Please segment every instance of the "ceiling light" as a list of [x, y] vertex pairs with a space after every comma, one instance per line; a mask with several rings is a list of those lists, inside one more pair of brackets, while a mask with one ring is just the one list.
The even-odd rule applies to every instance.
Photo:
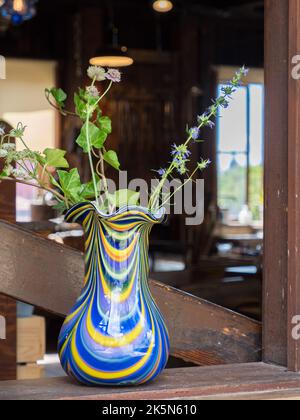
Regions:
[[158, 12], [161, 13], [165, 13], [169, 12], [173, 9], [174, 5], [173, 5], [172, 1], [166, 0], [155, 0], [153, 4], [153, 9]]
[[38, 0], [6, 0], [2, 6], [1, 11], [2, 16], [7, 19], [10, 20], [13, 24], [18, 25], [34, 17], [36, 13], [35, 4]]
[[115, 49], [110, 51], [109, 50], [105, 50], [101, 51], [98, 55], [90, 59], [90, 64], [93, 65], [104, 67], [118, 68], [131, 66], [134, 62], [132, 58], [127, 55], [127, 54], [122, 52], [121, 50]]

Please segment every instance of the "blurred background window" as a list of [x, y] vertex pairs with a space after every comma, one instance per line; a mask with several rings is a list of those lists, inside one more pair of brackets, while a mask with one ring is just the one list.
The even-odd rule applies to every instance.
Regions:
[[[241, 87], [233, 94], [234, 100], [229, 109], [221, 109], [219, 113], [217, 136], [218, 170], [218, 204], [225, 220], [230, 221], [262, 221], [263, 215], [263, 170], [264, 94], [263, 76], [256, 77], [257, 81]], [[222, 81], [218, 86], [219, 93], [226, 84]]]

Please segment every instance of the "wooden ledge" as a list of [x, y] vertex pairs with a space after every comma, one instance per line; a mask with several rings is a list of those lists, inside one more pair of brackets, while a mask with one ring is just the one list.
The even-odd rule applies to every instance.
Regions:
[[229, 365], [225, 366], [167, 370], [156, 382], [136, 388], [88, 388], [77, 385], [65, 377], [32, 381], [9, 381], [0, 383], [0, 400], [140, 400], [201, 399], [227, 399], [241, 398], [242, 393], [247, 399], [259, 394], [261, 400], [265, 394], [267, 400], [269, 394], [278, 399], [283, 391], [286, 395], [300, 397], [300, 375], [288, 372], [283, 368], [273, 366], [260, 363], [256, 364]]

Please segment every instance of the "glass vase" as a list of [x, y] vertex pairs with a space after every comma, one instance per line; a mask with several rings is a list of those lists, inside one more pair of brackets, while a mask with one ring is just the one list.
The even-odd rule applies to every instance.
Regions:
[[85, 273], [84, 286], [81, 294], [65, 321], [60, 333], [58, 347], [62, 367], [69, 376], [86, 385], [99, 386], [139, 385], [154, 380], [165, 368], [169, 355], [169, 341], [168, 332], [162, 316], [151, 295], [148, 284], [149, 266], [148, 255], [149, 235], [153, 226], [162, 222], [164, 218], [163, 209], [154, 215], [144, 208], [136, 207], [125, 208], [109, 216], [102, 214], [93, 203], [82, 203], [72, 208], [66, 216], [66, 222], [79, 223], [83, 226], [85, 237]]

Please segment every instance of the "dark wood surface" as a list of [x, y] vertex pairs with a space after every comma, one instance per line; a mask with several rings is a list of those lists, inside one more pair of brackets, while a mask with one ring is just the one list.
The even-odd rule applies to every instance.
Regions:
[[0, 340], [0, 381], [5, 380], [12, 380], [16, 379], [16, 350], [17, 352], [16, 345], [16, 302], [12, 299], [6, 296], [0, 295], [0, 316], [3, 316], [5, 319], [6, 331], [6, 340]]
[[289, 181], [288, 176], [288, 83], [289, 74], [288, 57], [288, 11], [289, 1], [275, 0], [265, 0], [265, 81], [266, 85], [265, 114], [266, 127], [265, 140], [265, 196], [264, 269], [264, 333], [263, 344], [265, 361], [287, 366], [287, 319], [288, 249], [288, 222], [287, 218]]
[[[16, 303], [14, 300], [0, 294], [0, 316], [4, 317], [6, 321], [6, 340], [0, 340], [0, 380], [16, 379]], [[16, 186], [14, 183], [6, 182], [0, 182], [0, 218], [15, 224], [16, 218]], [[0, 120], [1, 124], [5, 126], [6, 131], [12, 129], [7, 124]], [[3, 160], [0, 158], [0, 171], [3, 167]]]
[[[288, 245], [289, 249], [288, 272], [288, 306], [287, 310], [288, 334], [288, 367], [294, 371], [300, 371], [300, 341], [294, 339], [292, 334], [293, 322], [293, 318], [300, 315], [300, 232], [299, 228], [300, 224], [300, 123], [299, 119], [300, 111], [300, 81], [289, 76], [289, 97], [288, 112], [289, 118], [288, 122], [289, 126], [289, 135], [288, 139], [289, 149], [288, 166], [289, 170], [288, 175], [289, 183], [288, 210]], [[289, 75], [292, 74], [293, 61], [293, 57], [299, 54], [300, 50], [300, 2], [297, 0], [289, 0], [289, 60], [290, 66]]]
[[300, 371], [300, 342], [292, 337], [293, 318], [300, 315], [300, 237], [299, 233], [300, 215], [300, 160], [300, 129], [299, 122], [300, 100], [300, 82], [292, 77], [292, 70], [295, 65], [292, 61], [294, 56], [298, 55], [300, 50], [300, 4], [298, 0], [292, 0], [285, 2], [278, 0], [266, 0], [266, 135], [265, 146], [266, 151], [265, 182], [265, 211], [264, 306], [264, 361], [283, 365], [294, 371]]
[[[152, 292], [166, 319], [171, 335], [172, 354], [186, 361], [200, 365], [251, 362], [260, 361], [261, 343], [261, 327], [259, 323], [225, 309], [162, 284], [151, 281]], [[57, 314], [64, 315], [68, 312], [80, 293], [84, 276], [84, 268], [82, 254], [77, 251], [37, 236], [16, 226], [0, 222], [0, 264], [1, 268], [0, 277], [0, 292]]]
[[12, 382], [4, 382], [0, 384], [0, 400], [104, 400], [108, 401], [121, 400], [198, 399], [207, 398], [212, 395], [221, 397], [230, 394], [283, 391], [300, 389], [300, 378], [297, 374], [289, 373], [283, 368], [260, 364], [250, 364], [219, 366], [215, 367], [172, 369], [166, 370], [155, 382], [136, 388], [91, 388], [79, 386], [67, 377], [32, 381]]

